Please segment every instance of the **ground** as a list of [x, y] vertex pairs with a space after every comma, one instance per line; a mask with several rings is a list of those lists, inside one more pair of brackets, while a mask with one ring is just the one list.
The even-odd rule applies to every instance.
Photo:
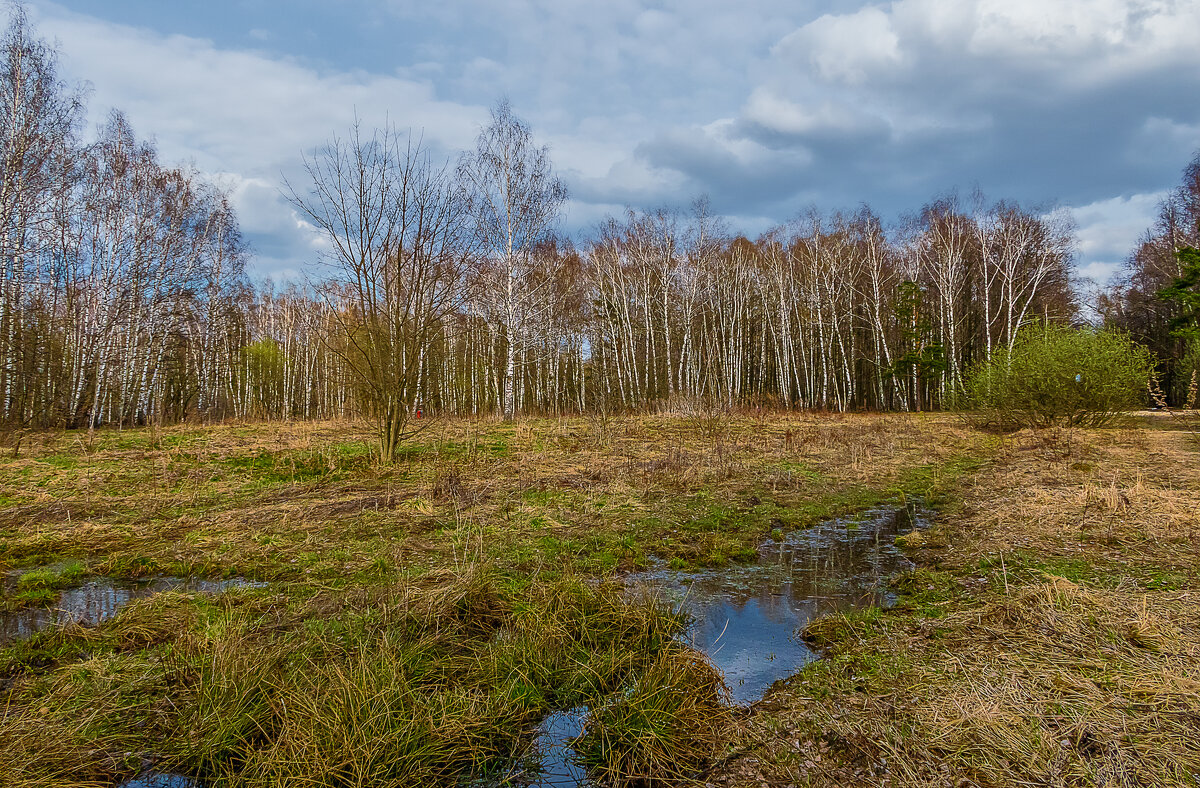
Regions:
[[[9, 435], [0, 460], [0, 567], [23, 574], [5, 607], [45, 604], [60, 587], [91, 575], [243, 577], [270, 583], [212, 599], [180, 592], [134, 603], [106, 625], [45, 634], [0, 650], [0, 783], [17, 786], [110, 785], [146, 767], [187, 771], [228, 785], [443, 783], [508, 762], [531, 724], [550, 709], [615, 697], [583, 751], [598, 772], [618, 779], [648, 769], [666, 780], [752, 785], [1193, 785], [1200, 768], [1200, 542], [1200, 445], [1187, 419], [1146, 415], [1118, 428], [990, 434], [953, 415], [708, 414], [431, 423], [392, 466], [371, 463], [368, 433], [353, 423], [239, 424]], [[680, 623], [659, 611], [639, 609], [603, 580], [660, 558], [680, 567], [748, 560], [768, 534], [915, 495], [939, 509], [936, 527], [905, 545], [922, 568], [896, 580], [896, 608], [818, 622], [804, 634], [827, 655], [744, 714], [723, 712], [713, 677], [671, 638]]]

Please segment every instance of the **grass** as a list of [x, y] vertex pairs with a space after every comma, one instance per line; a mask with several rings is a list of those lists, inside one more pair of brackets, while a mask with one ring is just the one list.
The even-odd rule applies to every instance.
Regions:
[[655, 655], [670, 647], [683, 622], [651, 607], [627, 603], [617, 587], [566, 579], [527, 585], [478, 569], [455, 576], [431, 576], [383, 589], [315, 593], [304, 599], [262, 591], [229, 594], [213, 599], [167, 593], [126, 607], [107, 627], [43, 633], [7, 653], [0, 670], [10, 683], [0, 734], [0, 783], [11, 786], [111, 784], [138, 772], [144, 764], [224, 785], [314, 785], [453, 784], [460, 774], [501, 770], [517, 750], [521, 733], [553, 708], [601, 704], [645, 672]]
[[727, 692], [720, 674], [697, 653], [678, 645], [672, 644], [661, 651], [629, 690], [593, 711], [578, 749], [593, 778], [605, 785], [643, 785], [651, 775], [659, 783], [687, 782], [721, 750], [735, 715], [727, 700]]
[[371, 466], [362, 428], [344, 423], [191, 426], [96, 433], [92, 442], [77, 433], [32, 434], [19, 458], [0, 457], [0, 487], [17, 492], [0, 512], [0, 566], [36, 565], [69, 556], [83, 558], [99, 574], [134, 577], [157, 573], [200, 574], [343, 584], [379, 579], [375, 559], [386, 555], [394, 566], [442, 567], [461, 559], [463, 550], [512, 571], [531, 573], [551, 563], [594, 574], [642, 566], [650, 554], [703, 567], [750, 558], [752, 548], [776, 528], [798, 528], [902, 494], [936, 495], [990, 448], [992, 438], [972, 432], [950, 419], [903, 416], [774, 416], [736, 417], [723, 424], [718, 442], [688, 419], [668, 416], [615, 418], [601, 430], [590, 419], [544, 419], [514, 424], [456, 420], [423, 434], [393, 467]]
[[[1147, 442], [1175, 452], [1171, 431], [987, 435], [950, 416], [746, 413], [711, 422], [667, 415], [492, 422], [452, 420], [426, 432], [390, 467], [371, 465], [362, 428], [346, 423], [234, 424], [29, 435], [20, 456], [0, 458], [0, 567], [32, 574], [68, 558], [88, 573], [128, 578], [158, 575], [242, 576], [275, 582], [211, 598], [172, 592], [132, 604], [103, 626], [46, 632], [0, 650], [0, 784], [18, 786], [111, 785], [146, 768], [195, 775], [217, 786], [455, 784], [465, 774], [502, 776], [537, 721], [553, 710], [587, 706], [593, 711], [579, 750], [597, 776], [612, 783], [737, 781], [752, 752], [760, 776], [804, 782], [778, 742], [810, 741], [822, 761], [857, 769], [830, 717], [853, 698], [891, 692], [926, 668], [926, 659], [959, 646], [984, 655], [957, 627], [994, 595], [1046, 582], [1047, 573], [1081, 560], [1076, 582], [1090, 593], [1127, 593], [1098, 577], [1133, 555], [1163, 558], [1128, 571], [1142, 591], [1182, 593], [1195, 582], [1186, 556], [1122, 525], [1107, 506], [1146, 506], [1163, 515], [1160, 488], [1182, 513], [1192, 499], [1183, 473], [1172, 488], [1149, 476], [1113, 479], [1109, 440], [1129, 441], [1126, 462]], [[682, 623], [658, 609], [626, 604], [607, 578], [660, 558], [678, 570], [752, 560], [755, 546], [790, 530], [918, 495], [955, 514], [908, 548], [930, 568], [897, 581], [898, 608], [837, 619], [815, 638], [831, 655], [797, 678], [796, 688], [749, 718], [724, 706], [719, 676], [671, 638]], [[1073, 508], [1062, 511], [1077, 528], [1048, 551], [1046, 506], [1064, 504], [1029, 473], [1077, 483], [1085, 528]], [[924, 721], [918, 714], [901, 728], [868, 728], [888, 741], [904, 739]], [[1084, 584], [1098, 550], [1111, 561]], [[826, 712], [805, 707], [801, 697], [824, 698]], [[1031, 526], [1008, 521], [1024, 505]], [[901, 762], [871, 739], [871, 752]], [[50, 576], [33, 590], [55, 593]]]
[[57, 600], [61, 590], [77, 585], [88, 575], [87, 567], [79, 560], [67, 560], [55, 564], [20, 573], [14, 585], [13, 593], [5, 595], [0, 604], [0, 612], [17, 610], [24, 607], [51, 604]]
[[38, 589], [61, 589], [77, 584], [87, 573], [86, 567], [80, 561], [66, 561], [58, 565], [41, 568], [22, 573], [17, 580], [17, 589], [23, 591]]
[[805, 630], [806, 638], [824, 654], [744, 719], [731, 754], [709, 778], [716, 784], [882, 785], [899, 786], [968, 785], [1195, 786], [1200, 767], [1200, 570], [1200, 451], [1186, 432], [1147, 420], [1124, 429], [1023, 431], [1004, 439], [990, 463], [962, 475], [936, 526], [906, 545], [922, 568], [893, 580], [897, 606], [818, 621]]

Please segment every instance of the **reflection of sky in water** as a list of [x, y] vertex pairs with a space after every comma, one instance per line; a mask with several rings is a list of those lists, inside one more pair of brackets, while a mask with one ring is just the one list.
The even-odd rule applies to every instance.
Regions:
[[[79, 623], [91, 626], [112, 618], [120, 608], [132, 600], [145, 598], [164, 591], [173, 590], [211, 594], [237, 587], [264, 585], [240, 579], [211, 580], [162, 577], [140, 582], [100, 579], [63, 591], [58, 602], [52, 608], [32, 607], [5, 613], [0, 611], [0, 644], [30, 637], [33, 633], [50, 625], [64, 626], [70, 623]], [[5, 595], [15, 593], [15, 578], [4, 586]]]
[[[626, 580], [634, 590], [662, 596], [686, 610], [695, 620], [688, 636], [723, 673], [737, 704], [757, 701], [774, 681], [790, 676], [817, 656], [799, 639], [799, 631], [810, 621], [825, 615], [890, 602], [885, 583], [891, 575], [912, 565], [894, 545], [894, 537], [926, 523], [908, 510], [878, 509], [856, 518], [838, 519], [760, 546], [757, 563], [689, 573], [659, 569], [633, 575]], [[587, 785], [586, 772], [575, 762], [568, 742], [580, 734], [586, 713], [585, 708], [552, 714], [540, 725], [528, 756], [539, 761], [527, 780], [515, 782], [528, 788]]]
[[799, 639], [799, 631], [811, 620], [837, 612], [889, 602], [884, 583], [889, 576], [911, 565], [893, 543], [894, 537], [912, 529], [913, 521], [905, 510], [872, 510], [859, 518], [832, 521], [760, 546], [758, 563], [692, 573], [656, 570], [633, 576], [629, 580], [679, 605], [696, 619], [689, 637], [724, 674], [737, 703], [756, 701], [774, 681], [788, 677], [816, 657]]
[[554, 788], [560, 786], [581, 786], [586, 784], [586, 771], [575, 759], [575, 754], [569, 743], [582, 733], [586, 709], [578, 708], [563, 712], [557, 712], [547, 717], [538, 728], [538, 734], [534, 741], [531, 755], [538, 759], [537, 774], [529, 782], [520, 783], [530, 788]]
[[118, 788], [200, 788], [201, 784], [190, 778], [179, 775], [167, 774], [149, 774], [133, 778], [121, 784]]
[[[878, 509], [858, 517], [835, 520], [760, 546], [757, 563], [689, 573], [658, 569], [627, 577], [628, 584], [678, 604], [694, 618], [690, 639], [723, 673], [737, 704], [756, 701], [773, 682], [790, 676], [817, 656], [799, 639], [799, 631], [812, 620], [829, 614], [890, 602], [885, 580], [892, 575], [912, 565], [894, 545], [894, 537], [926, 523], [906, 510]], [[75, 622], [94, 625], [110, 618], [127, 602], [171, 589], [215, 594], [233, 587], [257, 584], [238, 579], [219, 581], [172, 578], [159, 578], [146, 582], [93, 581], [63, 592], [56, 609], [35, 608], [0, 614], [0, 644], [23, 638], [48, 625]], [[582, 730], [586, 709], [574, 709], [549, 715], [539, 727], [528, 756], [538, 763], [522, 786], [579, 786], [587, 784], [585, 771], [575, 761], [569, 744]], [[196, 788], [197, 782], [175, 775], [148, 775], [126, 782], [121, 788]], [[12, 593], [12, 582], [5, 584], [4, 592]]]

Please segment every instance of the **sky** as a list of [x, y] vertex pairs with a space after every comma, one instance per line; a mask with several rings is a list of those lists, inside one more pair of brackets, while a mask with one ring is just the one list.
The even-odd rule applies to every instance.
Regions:
[[754, 236], [807, 210], [855, 210], [864, 202], [890, 222], [951, 191], [1015, 200], [1036, 209], [1069, 208], [1078, 225], [1080, 273], [1103, 282], [1117, 268], [1155, 217], [1158, 204], [1200, 148], [1200, 5], [1196, 0], [896, 0], [887, 4], [844, 0], [660, 0], [448, 0], [418, 3], [407, 0], [27, 0], [38, 33], [59, 45], [63, 76], [90, 86], [88, 126], [97, 127], [114, 107], [124, 111], [138, 135], [156, 140], [163, 161], [191, 163], [229, 190], [255, 256], [248, 267], [253, 278], [298, 279], [316, 257], [319, 243], [282, 194], [283, 179], [303, 185], [302, 159], [358, 119], [368, 128], [390, 122], [418, 137], [447, 162], [472, 144], [497, 100], [505, 97], [550, 151], [556, 170], [571, 191], [562, 229], [583, 240], [602, 218], [632, 208], [683, 207], [702, 194], [732, 229]]

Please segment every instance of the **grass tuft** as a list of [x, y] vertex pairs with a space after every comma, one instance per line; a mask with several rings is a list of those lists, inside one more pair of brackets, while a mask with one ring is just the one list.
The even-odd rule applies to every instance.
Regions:
[[[675, 684], [657, 691], [656, 682], [678, 682], [683, 658], [674, 640], [684, 622], [669, 611], [626, 599], [620, 586], [564, 577], [533, 582], [474, 567], [456, 576], [443, 571], [382, 588], [311, 593], [298, 586], [290, 596], [252, 588], [213, 598], [171, 592], [130, 604], [102, 627], [46, 633], [11, 651], [0, 716], [0, 776], [7, 787], [112, 783], [136, 773], [144, 764], [223, 785], [250, 786], [450, 785], [466, 775], [502, 772], [523, 749], [522, 739], [538, 720], [556, 709], [623, 704], [625, 688], [637, 687], [631, 697], [675, 692]], [[660, 742], [649, 768], [698, 761], [694, 741], [711, 735], [701, 719], [699, 733], [685, 734], [688, 721], [681, 718], [674, 738]], [[653, 654], [675, 653], [671, 671]]]
[[645, 786], [681, 783], [694, 779], [699, 769], [720, 754], [733, 720], [733, 711], [728, 702], [728, 692], [719, 673], [698, 654], [677, 645], [664, 649], [628, 692], [592, 712], [577, 748], [600, 784], [624, 786]]

